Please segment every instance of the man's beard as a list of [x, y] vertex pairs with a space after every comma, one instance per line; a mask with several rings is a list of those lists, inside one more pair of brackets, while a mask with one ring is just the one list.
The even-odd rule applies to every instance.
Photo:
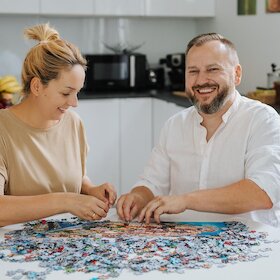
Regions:
[[218, 92], [217, 96], [213, 99], [211, 103], [207, 104], [201, 104], [195, 95], [190, 94], [189, 90], [188, 92], [187, 90], [187, 95], [191, 101], [198, 111], [206, 114], [213, 114], [219, 111], [224, 104], [224, 102], [229, 92], [229, 88], [227, 87], [223, 87], [220, 92]]

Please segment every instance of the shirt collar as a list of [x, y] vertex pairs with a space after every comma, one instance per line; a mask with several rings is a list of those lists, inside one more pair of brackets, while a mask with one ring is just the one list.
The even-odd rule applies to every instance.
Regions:
[[222, 117], [223, 122], [226, 123], [231, 115], [236, 111], [240, 102], [241, 98], [241, 95], [240, 94], [236, 89], [234, 95], [234, 100], [232, 105], [230, 107], [224, 114]]
[[[241, 97], [240, 93], [236, 90], [235, 89], [234, 95], [234, 99], [233, 103], [230, 107], [224, 114], [222, 117], [223, 122], [226, 123], [231, 115], [236, 111], [240, 102], [241, 98]], [[194, 114], [197, 121], [200, 124], [203, 120], [202, 116], [198, 113], [197, 109], [194, 106]]]

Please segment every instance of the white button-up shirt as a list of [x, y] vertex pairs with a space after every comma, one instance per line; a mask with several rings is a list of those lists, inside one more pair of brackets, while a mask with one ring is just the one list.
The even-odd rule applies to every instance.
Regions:
[[226, 186], [243, 179], [249, 179], [253, 181], [268, 194], [274, 205], [272, 209], [253, 211], [247, 214], [255, 220], [276, 226], [280, 225], [280, 118], [278, 114], [272, 107], [247, 98], [236, 92], [236, 97], [233, 104], [222, 117], [223, 122], [207, 143], [206, 136], [206, 130], [201, 124], [202, 118], [193, 106], [186, 109], [176, 114], [167, 121], [162, 129], [158, 145], [153, 150], [149, 161], [140, 180], [133, 186], [146, 186], [156, 195], [181, 194], [203, 189], [208, 189]]

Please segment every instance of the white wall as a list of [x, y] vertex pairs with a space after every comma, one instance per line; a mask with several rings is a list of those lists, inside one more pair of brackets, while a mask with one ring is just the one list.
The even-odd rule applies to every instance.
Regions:
[[[20, 74], [20, 65], [28, 49], [32, 46], [32, 42], [23, 40], [23, 28], [41, 22], [48, 21], [58, 29], [61, 36], [78, 45], [83, 53], [106, 52], [103, 42], [113, 45], [120, 43], [128, 43], [132, 45], [144, 44], [139, 51], [147, 54], [148, 59], [151, 64], [156, 64], [161, 57], [173, 52], [184, 52], [187, 42], [195, 35], [206, 32], [219, 32], [234, 42], [238, 50], [241, 63], [243, 67], [243, 78], [239, 90], [243, 95], [259, 86], [267, 86], [267, 73], [271, 71], [270, 63], [274, 62], [280, 66], [280, 37], [279, 33], [280, 19], [280, 14], [265, 14], [265, 0], [257, 0], [257, 15], [237, 16], [237, 0], [216, 0], [216, 18], [202, 19], [146, 18], [131, 18], [127, 19], [109, 18], [69, 18], [29, 16], [0, 15], [0, 76], [11, 68], [17, 68]], [[4, 63], [1, 54], [8, 51], [18, 58], [8, 65]]]
[[197, 31], [199, 33], [210, 32], [217, 32], [227, 37], [235, 44], [238, 50], [240, 61], [243, 67], [243, 78], [239, 89], [242, 94], [246, 94], [248, 91], [255, 90], [257, 86], [267, 86], [267, 73], [271, 71], [270, 63], [275, 62], [280, 68], [280, 34], [279, 30], [280, 24], [280, 13], [272, 14], [265, 14], [265, 0], [257, 0], [257, 15], [237, 15], [237, 0], [216, 0], [216, 17], [213, 19], [204, 21], [199, 23]]
[[[166, 54], [176, 52], [184, 52], [186, 42], [192, 38], [196, 33], [196, 24], [195, 20], [189, 19], [165, 19], [161, 18], [157, 19], [153, 18], [146, 19], [136, 18], [123, 19], [113, 18], [97, 18], [57, 17], [22, 16], [16, 15], [0, 15], [0, 36], [1, 40], [0, 49], [0, 75], [11, 74], [18, 76], [20, 75], [21, 64], [28, 50], [35, 42], [23, 39], [23, 29], [41, 22], [48, 22], [55, 27], [59, 31], [61, 36], [77, 45], [83, 53], [95, 53], [110, 52], [104, 48], [104, 42], [110, 45], [115, 45], [119, 43], [133, 45], [145, 44], [138, 51], [147, 54], [148, 60], [152, 65], [158, 63], [159, 59], [166, 56]], [[10, 60], [11, 55], [7, 56], [7, 51], [18, 59]], [[6, 63], [7, 57], [11, 62]], [[3, 62], [3, 56], [5, 61]]]

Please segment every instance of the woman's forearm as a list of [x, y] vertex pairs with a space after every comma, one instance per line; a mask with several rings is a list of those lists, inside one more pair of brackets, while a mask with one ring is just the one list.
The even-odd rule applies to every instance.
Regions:
[[69, 193], [52, 193], [48, 194], [32, 196], [14, 196], [4, 195], [0, 196], [0, 226], [6, 226], [6, 225], [18, 223], [39, 219], [53, 215], [68, 212], [68, 207], [70, 202], [71, 196], [76, 195]]

